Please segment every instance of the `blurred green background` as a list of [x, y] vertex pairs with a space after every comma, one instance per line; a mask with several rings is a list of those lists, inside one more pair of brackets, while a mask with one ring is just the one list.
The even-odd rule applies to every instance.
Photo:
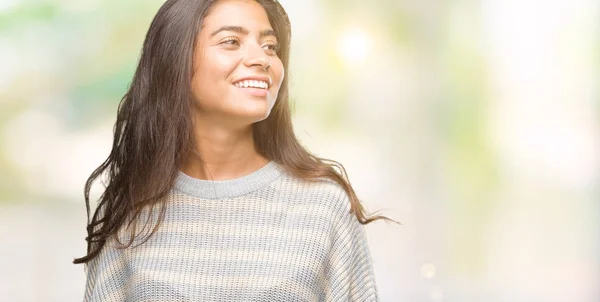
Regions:
[[[381, 222], [367, 226], [367, 231], [382, 301], [600, 301], [600, 190], [598, 185], [600, 161], [600, 2], [591, 0], [518, 1], [314, 0], [280, 0], [292, 19], [292, 60], [289, 72], [297, 133], [306, 147], [321, 156], [343, 162], [356, 190], [368, 210], [384, 209], [383, 213], [403, 223], [403, 227]], [[85, 278], [82, 266], [70, 262], [85, 253], [85, 210], [82, 188], [87, 177], [109, 154], [117, 106], [131, 80], [147, 28], [163, 0], [0, 0], [0, 243], [0, 295], [3, 301], [82, 301]], [[92, 194], [97, 199], [102, 188], [98, 183]]]

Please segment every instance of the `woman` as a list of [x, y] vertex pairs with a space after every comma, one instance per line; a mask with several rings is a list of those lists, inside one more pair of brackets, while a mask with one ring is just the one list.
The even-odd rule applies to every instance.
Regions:
[[88, 179], [84, 190], [89, 219], [89, 192], [91, 184], [108, 169], [109, 180], [87, 229], [88, 254], [73, 263], [84, 263], [87, 277], [85, 301], [378, 301], [378, 294], [363, 225], [386, 216], [367, 217], [340, 164], [313, 156], [300, 145], [293, 133], [288, 97], [288, 83], [285, 74], [289, 61], [290, 23], [281, 5], [274, 0], [168, 0], [159, 10], [150, 27], [132, 83], [119, 108], [112, 151], [108, 158]]

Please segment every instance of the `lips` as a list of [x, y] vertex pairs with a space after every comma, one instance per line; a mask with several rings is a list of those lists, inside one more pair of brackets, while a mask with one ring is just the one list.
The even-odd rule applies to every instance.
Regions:
[[254, 97], [258, 97], [262, 99], [265, 99], [268, 95], [268, 91], [267, 89], [259, 88], [247, 87], [249, 88], [239, 88], [238, 86], [239, 91], [245, 94], [247, 94]]
[[258, 80], [245, 80], [234, 83], [234, 86], [241, 88], [252, 88], [267, 89], [269, 88], [269, 84], [267, 82]]
[[[272, 84], [272, 79], [268, 76], [264, 76], [253, 75], [249, 76], [246, 76], [238, 78], [232, 82], [232, 84], [238, 87], [251, 87], [268, 89]], [[266, 83], [266, 88], [265, 86]]]

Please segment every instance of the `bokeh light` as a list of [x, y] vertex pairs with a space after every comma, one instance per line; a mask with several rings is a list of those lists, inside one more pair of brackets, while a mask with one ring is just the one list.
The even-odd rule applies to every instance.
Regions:
[[343, 61], [348, 65], [350, 65], [363, 62], [366, 58], [370, 49], [370, 44], [371, 42], [367, 34], [364, 30], [353, 28], [351, 28], [342, 33], [339, 39], [338, 46], [338, 50]]
[[[292, 25], [291, 67], [288, 71], [296, 131], [303, 144], [319, 156], [340, 161], [344, 165], [356, 191], [368, 211], [376, 210], [401, 222], [402, 226], [380, 223], [366, 226], [381, 301], [491, 301], [600, 302], [600, 41], [600, 2], [596, 0], [513, 1], [499, 0], [442, 2], [383, 0], [372, 2], [363, 1], [279, 0], [288, 11]], [[120, 1], [84, 0], [0, 0], [0, 235], [0, 291], [3, 301], [81, 301], [85, 278], [83, 267], [70, 264], [85, 253], [85, 210], [82, 188], [88, 175], [109, 155], [117, 107], [131, 80], [145, 34], [156, 11], [166, 0]], [[92, 202], [102, 193], [102, 184], [94, 184]]]

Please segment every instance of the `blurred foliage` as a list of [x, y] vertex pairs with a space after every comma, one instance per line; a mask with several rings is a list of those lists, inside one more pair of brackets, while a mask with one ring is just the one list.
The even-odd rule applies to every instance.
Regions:
[[[597, 172], [594, 183], [580, 188], [542, 178], [536, 170], [538, 179], [509, 188], [504, 169], [516, 174], [527, 172], [537, 166], [509, 167], [499, 159], [501, 151], [490, 135], [490, 110], [501, 97], [492, 96], [492, 85], [502, 85], [490, 53], [497, 51], [518, 63], [523, 49], [485, 45], [486, 34], [513, 36], [520, 28], [513, 24], [540, 31], [530, 20], [560, 27], [564, 46], [579, 43], [575, 48], [555, 53], [579, 59], [556, 63], [566, 65], [549, 71], [565, 71], [550, 78], [549, 82], [564, 80], [582, 70], [581, 81], [596, 81], [600, 63], [600, 24], [596, 27], [593, 41], [576, 30], [588, 26], [577, 23], [584, 11], [558, 10], [555, 2], [543, 4], [561, 13], [553, 16], [550, 9], [538, 12], [546, 18], [537, 19], [509, 9], [521, 5], [502, 1], [481, 2], [472, 0], [441, 2], [390, 0], [319, 0], [303, 2], [289, 0], [280, 2], [299, 11], [288, 11], [294, 23], [311, 28], [305, 36], [293, 34], [289, 76], [295, 115], [311, 123], [328, 144], [347, 143], [339, 148], [359, 167], [370, 172], [368, 165], [377, 164], [383, 177], [356, 175], [366, 183], [376, 182], [398, 208], [407, 222], [402, 244], [415, 245], [401, 248], [413, 259], [385, 259], [406, 266], [400, 269], [408, 271], [427, 261], [439, 268], [439, 279], [415, 280], [414, 272], [406, 273], [413, 287], [404, 290], [410, 300], [430, 300], [425, 295], [433, 284], [468, 280], [467, 287], [478, 287], [473, 281], [484, 282], [486, 277], [499, 279], [509, 274], [530, 273], [521, 279], [536, 284], [547, 264], [521, 256], [526, 247], [514, 253], [492, 250], [495, 246], [527, 242], [534, 248], [530, 253], [541, 257], [553, 253], [562, 259], [561, 248], [569, 247], [574, 260], [564, 260], [562, 270], [554, 276], [593, 272], [586, 263], [600, 248], [597, 238], [599, 184]], [[61, 184], [71, 185], [70, 189], [54, 190], [46, 183], [85, 165], [90, 158], [76, 156], [92, 141], [85, 138], [115, 119], [117, 106], [130, 84], [150, 22], [164, 0], [9, 0], [10, 4], [0, 3], [0, 203], [59, 203], [74, 199], [82, 206], [83, 188], [66, 176]], [[568, 96], [568, 103], [576, 103], [568, 120], [573, 131], [597, 127], [600, 109], [600, 89], [596, 82], [590, 87], [573, 82], [558, 92], [578, 94]], [[344, 61], [338, 48], [340, 34], [353, 25], [365, 29], [375, 50], [361, 63]], [[504, 32], [493, 32], [482, 18], [484, 9], [490, 10]], [[489, 271], [495, 263], [515, 265], [499, 273]], [[33, 118], [49, 117], [51, 121], [41, 121], [38, 128], [27, 125]], [[565, 18], [569, 12], [571, 25], [548, 21], [553, 17]], [[502, 228], [506, 220], [507, 227], [498, 232], [505, 238], [491, 238], [493, 227]], [[555, 236], [561, 235], [572, 243], [557, 247]], [[61, 156], [70, 166], [55, 165], [53, 156]], [[588, 107], [593, 118], [579, 123]], [[511, 14], [490, 9], [494, 5], [508, 10]], [[597, 133], [590, 130], [580, 137], [591, 138]], [[517, 158], [510, 164], [517, 166], [527, 160]], [[561, 44], [549, 37], [540, 43]], [[522, 199], [499, 201], [512, 194]], [[507, 145], [523, 142], [505, 137]], [[542, 126], [553, 123], [542, 118], [537, 120]], [[449, 292], [444, 301], [464, 301], [469, 299], [453, 300]], [[558, 126], [544, 134], [552, 138]], [[542, 142], [560, 148], [561, 142]], [[516, 239], [510, 237], [519, 232], [528, 233]], [[491, 284], [502, 290], [507, 290], [504, 284]], [[534, 81], [534, 89], [547, 89]], [[559, 156], [578, 156], [567, 151]], [[525, 86], [500, 87], [517, 90]], [[36, 152], [43, 160], [30, 158]], [[530, 41], [538, 37], [524, 35]], [[461, 289], [452, 285], [448, 291]], [[31, 144], [38, 140], [48, 144]], [[559, 184], [566, 188], [550, 188]], [[530, 73], [541, 78], [546, 75]]]

